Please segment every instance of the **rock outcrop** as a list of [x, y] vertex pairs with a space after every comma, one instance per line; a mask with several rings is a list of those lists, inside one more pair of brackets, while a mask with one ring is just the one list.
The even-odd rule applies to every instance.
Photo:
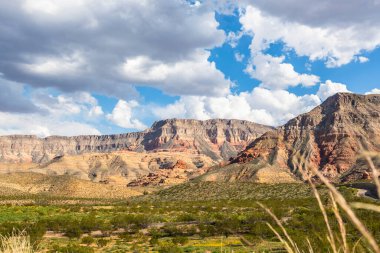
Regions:
[[113, 184], [135, 186], [145, 186], [170, 185], [184, 182], [203, 173], [210, 167], [214, 166], [231, 157], [235, 156], [257, 137], [272, 128], [246, 121], [232, 120], [210, 120], [205, 121], [172, 119], [155, 122], [151, 128], [142, 132], [114, 135], [62, 137], [56, 136], [41, 138], [34, 136], [0, 136], [0, 173], [27, 172], [32, 172], [55, 176], [68, 175], [77, 178], [105, 184]]
[[[243, 169], [252, 181], [261, 181], [258, 177], [260, 171], [272, 172], [273, 181], [277, 180], [279, 174], [290, 173], [300, 178], [299, 166], [309, 169], [313, 167], [321, 171], [332, 180], [342, 180], [345, 176], [348, 181], [369, 178], [368, 166], [360, 156], [362, 149], [376, 153], [380, 151], [380, 95], [359, 95], [347, 93], [339, 93], [329, 98], [323, 103], [308, 113], [303, 114], [291, 120], [283, 126], [266, 133], [254, 141], [232, 161], [228, 168], [241, 174]], [[214, 178], [233, 178], [237, 175], [231, 176], [231, 171], [226, 174], [226, 169], [222, 168], [201, 177], [208, 181]], [[266, 179], [270, 178], [266, 172]], [[285, 182], [290, 179], [285, 177]]]
[[23, 162], [44, 163], [49, 161], [55, 157], [66, 155], [75, 155], [87, 153], [102, 152], [109, 152], [125, 150], [139, 152], [150, 152], [165, 151], [176, 152], [181, 151], [206, 155], [210, 157], [214, 160], [222, 160], [235, 156], [257, 137], [261, 135], [272, 128], [247, 121], [235, 120], [227, 120], [219, 119], [202, 121], [196, 120], [188, 120], [171, 119], [155, 122], [152, 127], [142, 132], [113, 135], [87, 136], [79, 136], [69, 137], [53, 136], [45, 138], [39, 138], [35, 136], [23, 136], [17, 135], [0, 137], [0, 162]]
[[54, 158], [48, 162], [39, 164], [33, 163], [0, 163], [0, 174], [7, 174], [19, 172], [31, 172], [55, 176], [67, 175], [80, 179], [105, 184], [111, 184], [135, 186], [162, 185], [170, 185], [184, 182], [193, 177], [201, 175], [210, 167], [218, 164], [209, 157], [204, 155], [181, 152], [156, 152], [144, 153], [128, 151], [116, 151], [108, 153], [89, 153], [71, 156], [67, 155]]

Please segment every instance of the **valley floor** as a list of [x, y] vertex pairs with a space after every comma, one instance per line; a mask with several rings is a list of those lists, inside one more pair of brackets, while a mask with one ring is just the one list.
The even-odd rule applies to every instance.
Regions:
[[[300, 247], [307, 248], [306, 237], [309, 239], [316, 252], [327, 252], [328, 245], [323, 217], [309, 187], [303, 184], [280, 184], [272, 185], [245, 183], [223, 183], [201, 182], [184, 184], [137, 197], [125, 199], [110, 199], [72, 198], [42, 195], [26, 196], [4, 196], [0, 198], [3, 204], [0, 208], [0, 234], [5, 235], [24, 230], [36, 247], [37, 252], [200, 252], [285, 252], [284, 248], [268, 225], [278, 228], [272, 218], [258, 205], [258, 201], [271, 209], [284, 223], [290, 235]], [[359, 215], [380, 242], [380, 214], [360, 210]], [[360, 234], [347, 222], [348, 244], [353, 245], [361, 238]], [[351, 201], [357, 200], [357, 190], [343, 186], [339, 190]], [[328, 206], [327, 190], [320, 186], [323, 202]], [[366, 252], [366, 244], [359, 240], [357, 252]], [[338, 225], [333, 223], [333, 229], [338, 232]], [[367, 202], [375, 201], [366, 197]], [[329, 217], [334, 214], [328, 212]]]

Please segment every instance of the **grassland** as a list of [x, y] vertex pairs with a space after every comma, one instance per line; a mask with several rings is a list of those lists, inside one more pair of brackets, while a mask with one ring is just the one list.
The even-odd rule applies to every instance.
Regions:
[[[285, 252], [283, 247], [266, 223], [276, 226], [273, 220], [256, 202], [259, 201], [270, 208], [285, 224], [289, 228], [288, 232], [300, 247], [306, 247], [305, 235], [309, 238], [313, 247], [320, 252], [327, 252], [328, 246], [323, 218], [316, 202], [308, 186], [303, 184], [287, 184], [269, 185], [246, 183], [225, 183], [202, 182], [180, 185], [139, 197], [128, 199], [92, 199], [37, 196], [23, 196], [19, 203], [20, 197], [16, 196], [0, 197], [0, 201], [7, 201], [12, 204], [0, 206], [0, 235], [7, 235], [16, 230], [25, 230], [38, 252], [243, 252]], [[364, 210], [357, 213], [380, 242], [380, 214]], [[360, 239], [361, 235], [347, 221], [348, 244], [353, 245]], [[340, 190], [351, 202], [356, 200], [356, 190], [340, 186]], [[322, 199], [326, 206], [330, 205], [325, 188], [321, 187]], [[365, 252], [365, 243], [359, 240], [357, 252]], [[333, 224], [334, 231], [338, 231], [338, 224]], [[332, 211], [328, 211], [328, 216], [333, 216]], [[374, 201], [368, 198], [367, 202]]]

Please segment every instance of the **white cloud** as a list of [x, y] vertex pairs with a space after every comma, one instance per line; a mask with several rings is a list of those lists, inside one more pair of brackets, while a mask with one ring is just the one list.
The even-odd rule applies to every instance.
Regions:
[[366, 95], [373, 94], [380, 94], [380, 89], [376, 88], [375, 88], [370, 91], [365, 93]]
[[235, 32], [229, 32], [227, 36], [226, 41], [232, 48], [236, 48], [237, 44], [238, 46], [239, 41], [244, 34], [243, 32], [239, 32], [233, 33]]
[[285, 90], [270, 90], [259, 87], [255, 87], [251, 93], [248, 93], [247, 99], [250, 103], [253, 108], [258, 109], [265, 110], [272, 115], [273, 118], [277, 125], [285, 123], [288, 120], [302, 113], [307, 112], [314, 108], [316, 106], [320, 104], [320, 99], [315, 95], [309, 95], [297, 96], [296, 94], [289, 92]]
[[192, 118], [196, 119], [225, 118], [248, 120], [259, 123], [278, 126], [301, 113], [309, 111], [320, 103], [319, 98], [315, 95], [298, 96], [285, 90], [271, 90], [259, 87], [255, 87], [251, 92], [244, 92], [237, 95], [229, 95], [225, 97], [213, 98], [202, 96], [183, 96], [176, 102], [163, 107], [151, 106], [151, 109], [156, 117], [163, 119], [166, 118]]
[[61, 94], [56, 96], [52, 95], [46, 90], [38, 90], [32, 93], [32, 100], [35, 105], [39, 108], [53, 115], [60, 116], [69, 116], [82, 115], [84, 118], [89, 119], [95, 118], [103, 115], [102, 107], [98, 105], [98, 101], [90, 94], [86, 92], [78, 92], [70, 94]]
[[86, 62], [83, 55], [78, 52], [76, 52], [69, 55], [64, 55], [58, 58], [59, 57], [38, 56], [30, 61], [33, 62], [24, 64], [20, 64], [20, 67], [24, 69], [27, 72], [38, 75], [54, 76], [67, 75], [74, 75], [79, 74], [85, 70]]
[[319, 82], [319, 77], [314, 75], [300, 74], [294, 70], [294, 66], [288, 63], [284, 63], [285, 58], [284, 56], [278, 57], [258, 53], [254, 55], [253, 54], [251, 63], [247, 66], [246, 71], [252, 77], [261, 81], [263, 87], [274, 89], [285, 89], [289, 87], [293, 87], [298, 85], [302, 85], [307, 87], [312, 86]]
[[[134, 89], [136, 85], [152, 86], [170, 94], [181, 95], [204, 95], [217, 96], [225, 94], [231, 84], [220, 71], [216, 69], [214, 64], [208, 62], [209, 52], [204, 51], [223, 44], [226, 36], [215, 19], [215, 12], [208, 5], [198, 2], [191, 4], [187, 1], [123, 0], [106, 1], [78, 0], [19, 0], [17, 1], [2, 1], [0, 11], [0, 23], [1, 45], [8, 50], [0, 50], [0, 72], [4, 73], [4, 78], [36, 87], [53, 87], [67, 92], [84, 91], [95, 92], [116, 97], [120, 99], [129, 99], [138, 97]], [[127, 72], [120, 73], [120, 67], [125, 63]], [[141, 70], [149, 70], [145, 78], [140, 75]]]
[[0, 111], [7, 112], [16, 112], [29, 113], [38, 111], [38, 109], [25, 95], [25, 87], [21, 83], [13, 82], [3, 79], [0, 73]]
[[359, 56], [358, 59], [359, 62], [361, 63], [365, 63], [369, 61], [369, 58], [363, 56]]
[[117, 125], [124, 128], [131, 129], [143, 130], [147, 128], [148, 127], [141, 122], [141, 121], [134, 117], [133, 109], [137, 107], [139, 107], [139, 103], [137, 101], [133, 100], [129, 101], [119, 100], [112, 112], [112, 113], [107, 115], [108, 120]]
[[380, 43], [379, 26], [369, 26], [366, 24], [361, 25], [339, 26], [326, 26], [310, 25], [299, 22], [291, 21], [289, 17], [277, 16], [266, 13], [255, 7], [249, 5], [242, 14], [240, 20], [246, 33], [253, 34], [253, 39], [250, 48], [253, 55], [254, 55], [268, 48], [270, 44], [280, 41], [284, 42], [286, 47], [294, 49], [298, 56], [307, 56], [311, 61], [320, 60], [324, 60], [327, 67], [337, 67], [351, 62], [364, 51], [370, 51], [376, 48]]
[[199, 50], [189, 59], [169, 64], [158, 60], [154, 60], [145, 56], [139, 56], [132, 58], [126, 59], [120, 70], [125, 79], [129, 82], [139, 84], [150, 84], [151, 86], [155, 86], [171, 94], [179, 94], [184, 93], [188, 95], [201, 94], [207, 94], [211, 96], [221, 96], [227, 94], [232, 83], [224, 79], [224, 75], [218, 70], [216, 68], [214, 63], [207, 60], [210, 55], [210, 53], [203, 50]]
[[248, 4], [252, 5], [273, 16], [277, 16], [289, 21], [299, 23], [305, 24], [309, 26], [323, 26], [346, 27], [361, 24], [372, 25], [376, 25], [380, 24], [380, 18], [378, 14], [380, 11], [380, 5], [378, 0], [363, 0], [359, 1], [355, 0], [338, 0], [334, 1], [328, 0], [321, 0], [317, 1], [313, 0], [305, 0], [301, 1], [293, 0], [284, 0], [280, 1], [276, 0], [239, 0], [238, 3], [243, 7]]
[[[12, 110], [9, 110], [0, 104], [0, 135], [17, 134], [33, 134], [43, 137], [51, 135], [72, 135], [95, 134], [101, 134], [93, 125], [99, 123], [102, 119], [103, 112], [102, 108], [98, 103], [97, 99], [90, 94], [85, 92], [78, 92], [74, 93], [53, 95], [56, 91], [48, 89], [39, 89], [30, 91], [30, 95], [23, 97], [24, 90], [22, 86], [12, 83], [13, 91], [14, 94], [10, 93], [3, 89], [2, 95], [9, 101], [6, 105], [11, 106]], [[19, 93], [23, 100], [19, 100], [15, 92]]]
[[317, 93], [317, 96], [323, 101], [327, 99], [329, 97], [339, 92], [350, 92], [345, 84], [332, 82], [331, 80], [327, 80], [325, 83], [321, 83], [319, 89]]
[[245, 55], [243, 54], [241, 54], [237, 52], [237, 53], [234, 54], [235, 60], [239, 62], [242, 62], [245, 57]]
[[42, 137], [53, 135], [71, 136], [74, 135], [97, 135], [101, 133], [94, 127], [88, 124], [65, 119], [51, 115], [29, 114], [22, 114], [8, 113], [0, 112], [0, 135], [20, 134], [24, 135], [27, 134], [36, 135]]
[[85, 1], [79, 0], [68, 0], [64, 1], [56, 0], [25, 0], [22, 4], [22, 9], [29, 14], [37, 17], [42, 15], [53, 16], [52, 18], [59, 16], [64, 16], [64, 12], [65, 13], [73, 11], [72, 7], [73, 8], [83, 8]]

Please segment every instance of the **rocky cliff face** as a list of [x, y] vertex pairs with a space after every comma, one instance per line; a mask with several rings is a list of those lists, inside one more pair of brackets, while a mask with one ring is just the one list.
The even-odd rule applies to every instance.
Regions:
[[215, 161], [219, 161], [235, 156], [257, 137], [271, 129], [270, 127], [261, 125], [246, 121], [234, 120], [224, 120], [220, 119], [203, 121], [193, 120], [171, 119], [155, 122], [152, 127], [142, 132], [129, 133], [116, 135], [84, 136], [67, 137], [53, 136], [45, 138], [39, 138], [35, 136], [0, 136], [0, 162], [10, 162], [15, 163], [24, 162], [31, 162], [40, 164], [45, 163], [56, 157], [67, 155], [75, 155], [88, 153], [121, 151], [123, 150], [139, 152], [155, 152], [159, 151], [184, 152], [206, 155]]
[[360, 161], [361, 146], [367, 151], [380, 152], [380, 95], [361, 95], [341, 93], [328, 98], [325, 102], [308, 113], [300, 115], [278, 129], [268, 132], [257, 139], [236, 158], [231, 163], [240, 164], [254, 161], [258, 159], [266, 161], [268, 165], [281, 169], [289, 170], [296, 175], [298, 166], [312, 166], [322, 171], [324, 175], [332, 179], [336, 179], [356, 171], [356, 179], [368, 177], [368, 172], [359, 173], [359, 164], [366, 165]]

